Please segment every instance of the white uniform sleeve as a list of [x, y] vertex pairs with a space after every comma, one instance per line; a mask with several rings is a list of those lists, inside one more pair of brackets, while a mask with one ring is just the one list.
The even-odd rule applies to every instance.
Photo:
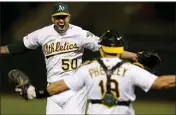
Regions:
[[100, 45], [98, 43], [100, 38], [97, 36], [96, 36], [90, 32], [85, 30], [83, 30], [83, 37], [82, 44], [83, 42], [83, 47], [89, 49], [93, 51], [98, 51], [100, 47]]
[[86, 71], [82, 68], [79, 68], [76, 73], [75, 73], [72, 75], [66, 76], [64, 77], [64, 81], [66, 84], [71, 90], [78, 91], [83, 87], [85, 87], [83, 86], [89, 87], [92, 82], [91, 81], [91, 77], [89, 76], [88, 75]]
[[39, 42], [39, 36], [40, 30], [36, 30], [38, 31], [35, 31], [27, 35], [23, 38], [24, 45], [28, 48], [31, 49], [35, 49], [40, 45]]
[[132, 64], [130, 69], [126, 71], [126, 75], [128, 74], [131, 78], [132, 82], [134, 85], [139, 87], [145, 91], [146, 92], [148, 92], [154, 82], [157, 78], [157, 76], [153, 75], [155, 74], [150, 73], [147, 71], [137, 66], [133, 65]]

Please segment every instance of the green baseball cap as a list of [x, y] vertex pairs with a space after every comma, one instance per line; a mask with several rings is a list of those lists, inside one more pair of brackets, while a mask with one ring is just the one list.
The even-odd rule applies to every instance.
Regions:
[[53, 5], [52, 16], [63, 15], [70, 15], [69, 12], [68, 5], [63, 3], [56, 3]]

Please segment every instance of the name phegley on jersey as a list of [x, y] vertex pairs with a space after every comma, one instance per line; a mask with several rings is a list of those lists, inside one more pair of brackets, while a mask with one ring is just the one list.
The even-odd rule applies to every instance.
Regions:
[[[114, 95], [118, 101], [133, 101], [137, 98], [136, 97], [134, 93], [134, 86], [137, 86], [144, 90], [145, 92], [149, 92], [148, 91], [155, 80], [156, 80], [157, 76], [154, 75], [137, 66], [133, 65], [129, 63], [125, 63], [119, 68], [115, 70], [111, 77], [111, 89], [114, 94]], [[90, 64], [83, 67], [78, 70], [75, 74], [71, 76], [67, 76], [64, 80], [69, 87], [73, 90], [79, 91], [78, 90], [85, 85], [87, 88], [89, 92], [89, 98], [92, 99], [102, 99], [103, 96], [106, 90], [107, 77], [104, 71], [98, 62], [95, 61]], [[107, 58], [103, 58], [103, 61], [106, 65], [107, 66], [111, 68], [112, 67], [117, 63], [121, 61], [119, 58], [113, 58], [111, 59]], [[75, 78], [74, 80], [70, 80], [70, 77], [74, 77]]]

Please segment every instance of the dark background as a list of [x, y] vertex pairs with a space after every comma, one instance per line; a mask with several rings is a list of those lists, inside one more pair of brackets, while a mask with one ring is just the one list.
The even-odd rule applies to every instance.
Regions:
[[[166, 74], [175, 74], [176, 72], [176, 16], [176, 7], [175, 3], [171, 3], [163, 2], [164, 3], [156, 2], [149, 3], [142, 2], [140, 3], [136, 2], [132, 3], [114, 2], [68, 2], [70, 9], [70, 13], [72, 14], [71, 23], [78, 26], [90, 31], [96, 35], [101, 35], [101, 33], [110, 28], [115, 29], [121, 32], [124, 36], [128, 43], [127, 50], [134, 52], [150, 49], [157, 51], [161, 57], [162, 61], [161, 69], [157, 73], [157, 75]], [[1, 3], [1, 45], [6, 45], [15, 41], [21, 39], [27, 34], [35, 30], [51, 24], [51, 9], [52, 5], [51, 3], [25, 2], [8, 2]], [[46, 84], [46, 73], [44, 60], [43, 55], [39, 47], [38, 49], [25, 54], [20, 55], [16, 56], [1, 56], [0, 64], [1, 78], [1, 93], [14, 93], [13, 88], [9, 85], [7, 77], [7, 72], [14, 68], [17, 68], [25, 72], [29, 75], [31, 79], [33, 84], [38, 87], [44, 87]], [[137, 88], [137, 98], [152, 98], [156, 99], [160, 98], [164, 99], [169, 100], [175, 99], [176, 95], [176, 90], [175, 88], [163, 91], [151, 91], [146, 94], [144, 92]], [[86, 60], [95, 55], [90, 51], [86, 50], [83, 59]]]

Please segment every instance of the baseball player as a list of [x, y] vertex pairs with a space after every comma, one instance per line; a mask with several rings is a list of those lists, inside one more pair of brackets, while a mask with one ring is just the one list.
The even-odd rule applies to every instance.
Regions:
[[[63, 81], [56, 82], [48, 86], [48, 92], [52, 92], [53, 95], [55, 91], [51, 88], [55, 86], [59, 87], [60, 86], [57, 90], [55, 89], [56, 92], [59, 92], [68, 88], [77, 91], [85, 85], [88, 92], [88, 97], [90, 101], [88, 108], [88, 114], [115, 114], [124, 115], [135, 114], [131, 102], [135, 101], [136, 97], [134, 91], [134, 85], [139, 87], [147, 93], [150, 89], [159, 89], [175, 87], [176, 85], [175, 83], [176, 75], [169, 75], [157, 76], [137, 66], [121, 60], [121, 59], [116, 56], [119, 55], [123, 52], [123, 38], [120, 37], [118, 32], [112, 30], [108, 30], [102, 37], [100, 44], [102, 45], [101, 49], [103, 58], [96, 60], [89, 64], [81, 67], [77, 71], [74, 75], [65, 77]], [[70, 77], [74, 77], [75, 79], [71, 80]], [[62, 84], [62, 89], [61, 87]]]
[[[66, 76], [71, 75], [75, 72], [75, 70], [81, 66], [82, 62], [82, 56], [85, 48], [95, 51], [99, 50], [100, 46], [98, 43], [99, 37], [97, 37], [88, 31], [84, 30], [80, 27], [70, 24], [70, 14], [67, 5], [62, 3], [56, 3], [53, 7], [52, 16], [52, 20], [53, 24], [42, 28], [35, 31], [25, 36], [22, 41], [17, 42], [6, 46], [2, 46], [0, 49], [0, 54], [13, 54], [11, 55], [20, 54], [26, 52], [32, 49], [36, 49], [38, 46], [42, 46], [42, 50], [44, 54], [47, 72], [47, 80], [48, 84], [58, 81], [62, 79]], [[47, 100], [46, 114], [60, 114], [67, 113], [65, 114], [74, 113], [81, 113], [77, 108], [78, 104], [82, 107], [85, 103], [80, 105], [79, 101], [75, 99], [81, 96], [85, 99], [84, 96], [86, 92], [84, 86], [81, 90], [75, 93], [74, 91], [70, 90], [57, 95], [50, 96], [47, 91], [42, 91], [38, 89], [35, 89], [37, 93], [37, 98], [44, 97], [48, 97]], [[128, 52], [121, 57], [136, 57], [136, 54]], [[81, 98], [78, 99], [82, 101]], [[73, 79], [75, 78], [70, 78]]]
[[[64, 79], [56, 82], [54, 82], [48, 85], [47, 90], [50, 95], [54, 95], [70, 89], [75, 92], [79, 91], [83, 86], [87, 90], [88, 96], [90, 103], [88, 107], [88, 114], [115, 114], [124, 115], [135, 114], [131, 102], [135, 101], [136, 97], [134, 91], [134, 85], [139, 87], [147, 93], [150, 89], [160, 89], [167, 88], [176, 87], [175, 81], [176, 75], [167, 75], [157, 76], [137, 66], [126, 61], [122, 60], [118, 57], [124, 51], [123, 46], [123, 38], [119, 34], [119, 33], [113, 30], [109, 30], [102, 36], [99, 44], [102, 46], [100, 50], [101, 50], [102, 58], [94, 61], [88, 64], [81, 67], [72, 75], [64, 77]], [[31, 84], [26, 93], [28, 97], [34, 98], [36, 95], [35, 88], [32, 88]], [[85, 106], [81, 106], [84, 107], [79, 109], [85, 112]], [[85, 99], [83, 99], [81, 103], [85, 103]], [[74, 77], [74, 79], [70, 78]]]

